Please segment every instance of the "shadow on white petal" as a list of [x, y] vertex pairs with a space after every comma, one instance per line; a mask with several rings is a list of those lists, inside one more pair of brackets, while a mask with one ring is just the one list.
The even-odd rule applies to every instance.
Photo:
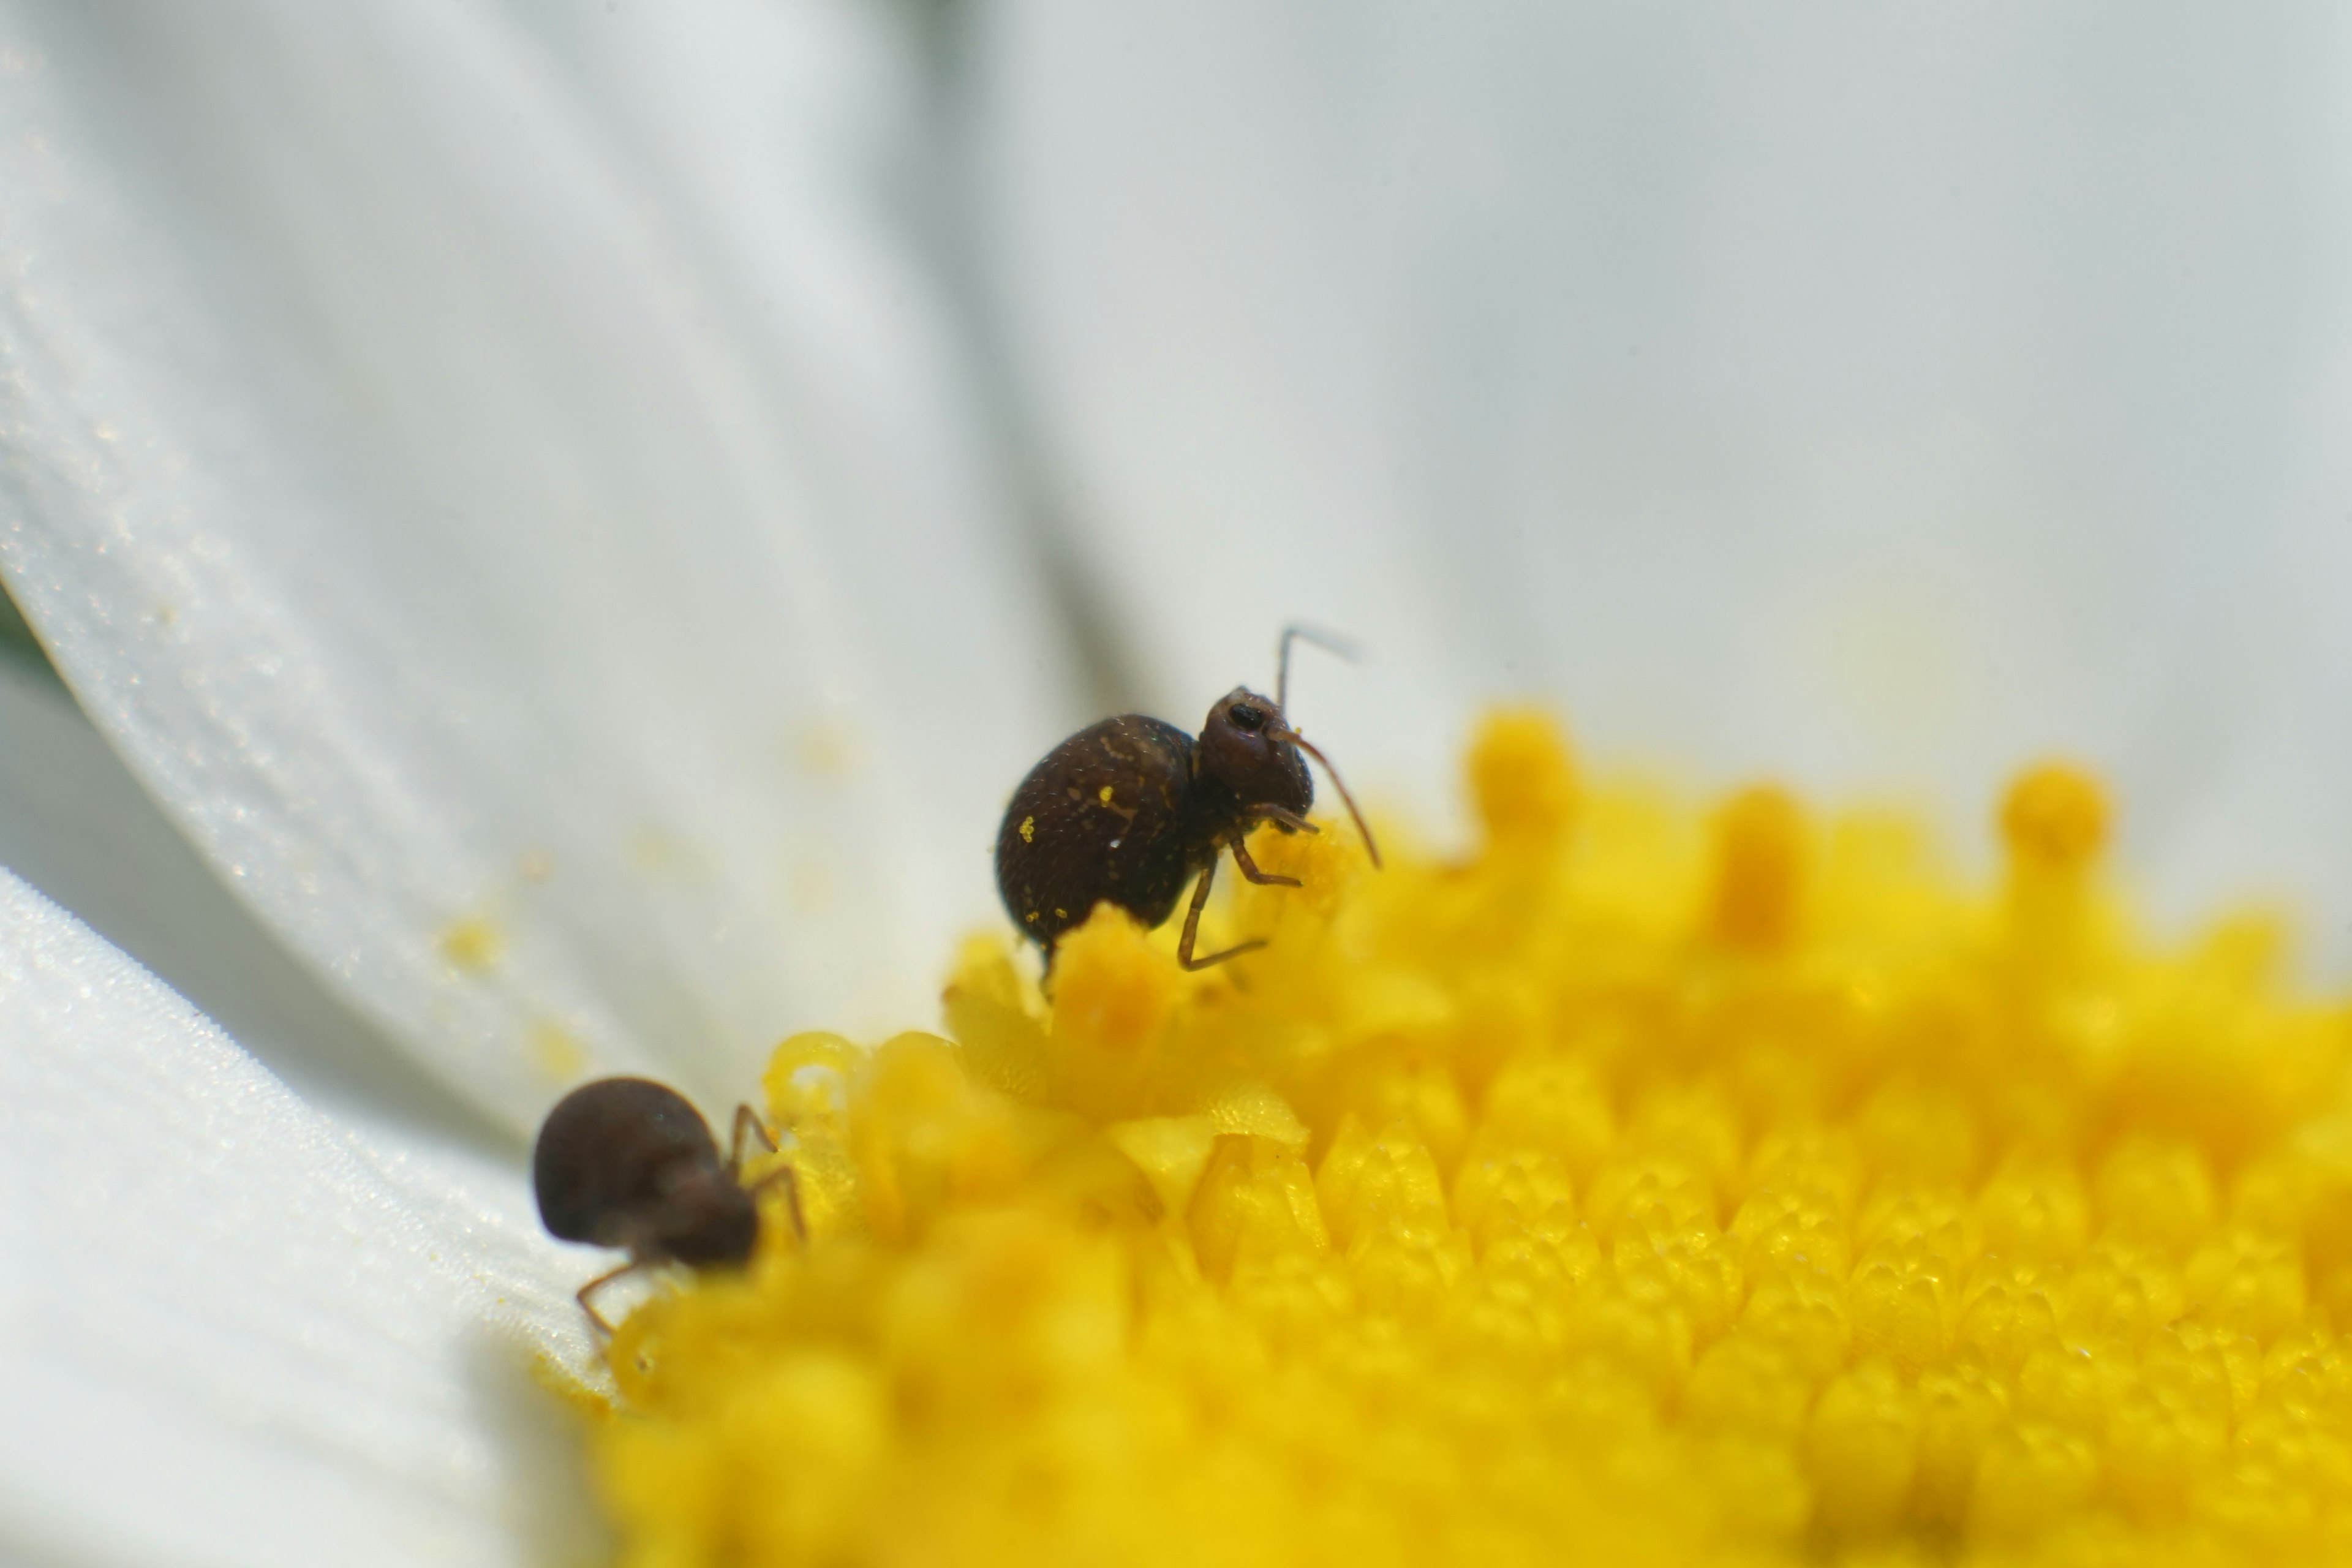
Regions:
[[348, 1011], [240, 905], [165, 819], [59, 686], [13, 666], [0, 666], [0, 862], [131, 955], [219, 1026], [309, 1104], [337, 1115], [370, 1117], [514, 1158], [520, 1153], [510, 1132], [488, 1121]]
[[578, 1262], [530, 1227], [520, 1173], [457, 1149], [412, 1142], [394, 1148], [321, 1119], [156, 980], [12, 876], [0, 875], [0, 1102], [9, 1106], [9, 1135], [1, 1144], [0, 1387], [0, 1545], [77, 1563], [311, 1564], [509, 1563], [528, 1560], [547, 1518], [587, 1506], [546, 1450], [512, 1443], [532, 1418], [520, 1367], [538, 1351], [580, 1365], [589, 1352], [569, 1292]]
[[614, 1556], [613, 1532], [592, 1491], [586, 1447], [579, 1417], [540, 1383], [528, 1367], [534, 1342], [525, 1333], [485, 1334], [473, 1342], [467, 1373], [475, 1394], [474, 1415], [495, 1446], [506, 1472], [507, 1521], [520, 1548], [516, 1556], [524, 1568], [567, 1568], [610, 1562]]

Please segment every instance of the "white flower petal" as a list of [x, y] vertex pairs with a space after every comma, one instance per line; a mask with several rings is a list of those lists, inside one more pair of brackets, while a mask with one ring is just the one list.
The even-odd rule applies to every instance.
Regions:
[[[426, 1062], [520, 1131], [566, 1079], [597, 1068], [656, 1068], [718, 1099], [787, 1030], [927, 1023], [943, 951], [963, 923], [994, 918], [986, 845], [1038, 715], [1062, 700], [1045, 616], [1015, 561], [935, 308], [887, 205], [908, 86], [877, 11], [818, 4], [667, 6], [599, 54], [586, 37], [608, 7], [533, 31], [498, 10], [373, 3], [0, 12], [0, 224], [7, 285], [0, 299], [0, 566], [85, 706], [207, 858], [304, 957]], [[755, 143], [721, 168], [697, 160], [730, 138]]]
[[233, 1565], [499, 1563], [535, 1561], [551, 1521], [587, 1512], [530, 1430], [552, 1406], [529, 1389], [529, 1359], [541, 1349], [576, 1363], [587, 1352], [570, 1295], [581, 1260], [534, 1236], [518, 1175], [426, 1144], [375, 1145], [321, 1120], [168, 989], [14, 877], [0, 871], [0, 1102], [9, 1109], [0, 1149], [0, 1552], [74, 1563]]
[[2006, 770], [2044, 748], [2086, 752], [2120, 778], [2133, 848], [2174, 893], [2276, 881], [2325, 896], [2338, 946], [2352, 908], [2352, 708], [2341, 700], [2352, 350], [2352, 23], [2323, 3], [2244, 14], [2138, 7], [1780, 8], [1732, 18], [1701, 7], [1535, 3], [1144, 5], [1022, 0], [1002, 8], [985, 56], [998, 266], [1053, 436], [1097, 518], [1096, 555], [1182, 718], [1259, 665], [1271, 627], [1297, 615], [1340, 625], [1379, 655], [1358, 675], [1316, 675], [1302, 721], [1360, 773], [1421, 788], [1464, 698], [1529, 690], [1560, 699], [1596, 749], [1795, 773], [1809, 784], [1933, 791], [1973, 825]]
[[0, 866], [5, 866], [138, 961], [219, 1026], [309, 1104], [332, 1114], [389, 1117], [471, 1141], [512, 1158], [511, 1140], [356, 1018], [236, 902], [161, 814], [62, 689], [51, 681], [8, 665], [0, 668]]

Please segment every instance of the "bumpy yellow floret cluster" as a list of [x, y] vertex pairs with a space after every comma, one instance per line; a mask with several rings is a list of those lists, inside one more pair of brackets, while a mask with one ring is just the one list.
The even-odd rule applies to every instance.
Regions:
[[1219, 936], [1268, 936], [1264, 952], [1192, 976], [1171, 963], [1172, 940], [1105, 910], [1065, 942], [1048, 1005], [998, 940], [967, 949], [947, 995], [947, 1037], [907, 1034], [869, 1051], [831, 1036], [787, 1040], [765, 1081], [808, 1203], [806, 1246], [773, 1214], [753, 1268], [651, 1300], [614, 1342], [614, 1401], [592, 1431], [594, 1468], [631, 1568], [771, 1563], [1283, 1564], [1903, 1563], [2268, 1563], [2351, 1561], [2352, 1259], [2352, 1017], [2285, 994], [2271, 923], [2227, 922], [2181, 952], [2155, 952], [2100, 889], [2105, 805], [2095, 784], [2063, 768], [2028, 773], [2001, 807], [2006, 868], [1990, 890], [1962, 886], [1898, 819], [1817, 816], [1770, 788], [1694, 815], [1649, 792], [1584, 787], [1555, 727], [1517, 714], [1489, 722], [1470, 762], [1484, 847], [1464, 864], [1403, 854], [1376, 875], [1349, 831], [1255, 840], [1259, 862], [1307, 885], [1240, 890]]

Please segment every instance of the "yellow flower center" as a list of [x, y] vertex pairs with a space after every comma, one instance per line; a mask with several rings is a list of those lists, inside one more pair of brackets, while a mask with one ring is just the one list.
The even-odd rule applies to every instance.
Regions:
[[2244, 917], [2174, 951], [2136, 933], [2098, 880], [2107, 810], [2095, 783], [2065, 768], [2029, 773], [2000, 809], [2008, 861], [1995, 888], [1973, 889], [1935, 862], [1915, 827], [1885, 815], [1815, 816], [1781, 790], [1752, 789], [1702, 816], [1642, 789], [1585, 786], [1548, 721], [1510, 714], [1487, 724], [1469, 763], [1484, 846], [1460, 864], [1407, 852], [1374, 876], [1351, 833], [1259, 834], [1253, 853], [1303, 889], [1240, 889], [1222, 936], [1269, 938], [1263, 952], [1193, 976], [1171, 962], [1172, 940], [1104, 909], [1063, 942], [1049, 1006], [996, 938], [969, 946], [947, 991], [947, 1037], [906, 1034], [869, 1052], [826, 1035], [785, 1041], [764, 1080], [806, 1201], [808, 1245], [772, 1212], [753, 1267], [653, 1299], [613, 1345], [616, 1398], [591, 1432], [598, 1483], [633, 1568], [782, 1563], [1320, 1564], [2323, 1561], [2352, 1556], [2352, 1364], [2334, 1326], [2352, 1317], [2352, 1017], [2286, 994], [2275, 925]]

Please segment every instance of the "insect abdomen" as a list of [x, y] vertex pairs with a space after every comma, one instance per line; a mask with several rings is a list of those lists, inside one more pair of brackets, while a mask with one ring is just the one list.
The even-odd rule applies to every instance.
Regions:
[[636, 1212], [663, 1205], [662, 1177], [672, 1165], [718, 1167], [718, 1153], [706, 1124], [689, 1102], [664, 1085], [639, 1079], [608, 1079], [580, 1087], [556, 1104], [543, 1123], [533, 1150], [534, 1191], [544, 1225], [559, 1239], [610, 1246], [623, 1246]]
[[1204, 849], [1191, 829], [1188, 793], [1192, 738], [1171, 724], [1139, 714], [1103, 721], [1070, 737], [1046, 755], [1015, 790], [1000, 831], [995, 858], [1000, 893], [1016, 925], [1049, 948], [1062, 932], [1082, 922], [1097, 902], [1108, 901], [1125, 910], [1149, 929], [1167, 920]]

